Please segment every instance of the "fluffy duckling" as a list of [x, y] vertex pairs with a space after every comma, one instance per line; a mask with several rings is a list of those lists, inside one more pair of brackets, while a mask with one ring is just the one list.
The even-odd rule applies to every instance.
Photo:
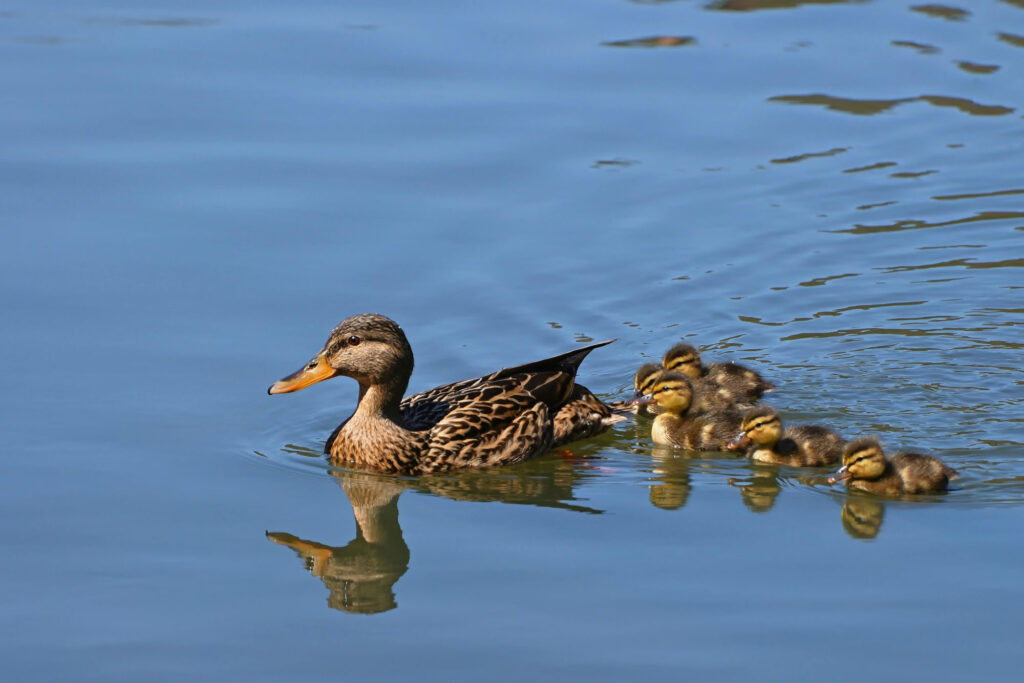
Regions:
[[835, 475], [829, 479], [829, 484], [844, 480], [848, 487], [876, 494], [898, 496], [898, 495], [946, 491], [950, 480], [960, 475], [935, 457], [912, 453], [898, 453], [886, 458], [878, 438], [866, 437], [849, 442], [843, 454], [843, 465]]
[[841, 458], [845, 441], [838, 433], [824, 427], [813, 425], [802, 425], [783, 428], [782, 421], [776, 410], [769, 406], [758, 406], [748, 411], [743, 417], [740, 434], [728, 445], [732, 451], [747, 447], [747, 456], [756, 461], [791, 466], [819, 466], [833, 464]]
[[716, 406], [731, 404], [741, 407], [749, 407], [756, 403], [764, 393], [773, 389], [774, 385], [764, 379], [756, 372], [736, 363], [716, 363], [704, 366], [696, 348], [688, 343], [679, 343], [669, 349], [663, 357], [662, 364], [665, 369], [681, 372], [693, 381], [703, 382], [703, 401]]
[[[650, 394], [655, 380], [655, 377], [662, 369], [660, 364], [652, 362], [648, 362], [640, 366], [636, 372], [634, 379], [635, 398], [644, 396]], [[664, 411], [657, 403], [651, 403], [647, 404], [637, 404], [637, 413], [652, 417]]]
[[613, 411], [628, 412], [652, 417], [662, 411], [656, 403], [645, 404], [635, 400], [649, 393], [654, 374], [662, 370], [661, 364], [650, 362], [640, 366], [634, 376], [634, 395], [633, 399], [622, 401], [612, 401], [607, 404]]
[[652, 438], [655, 443], [694, 450], [724, 450], [730, 438], [736, 431], [740, 422], [740, 414], [733, 410], [698, 412], [693, 409], [694, 391], [689, 379], [681, 373], [662, 370], [654, 375], [649, 394], [635, 400], [639, 403], [654, 401], [664, 411], [657, 415], [652, 426]]

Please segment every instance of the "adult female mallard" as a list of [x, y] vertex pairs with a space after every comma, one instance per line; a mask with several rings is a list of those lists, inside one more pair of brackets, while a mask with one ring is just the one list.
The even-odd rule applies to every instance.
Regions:
[[355, 412], [331, 434], [324, 449], [334, 461], [386, 472], [421, 473], [460, 468], [510, 464], [540, 455], [553, 447], [599, 433], [609, 425], [622, 420], [586, 388], [574, 382], [579, 364], [594, 349], [614, 340], [595, 343], [548, 359], [504, 369], [484, 376], [442, 386], [403, 398], [413, 369], [413, 352], [402, 329], [386, 316], [362, 313], [343, 320], [330, 334], [323, 348], [301, 369], [270, 386], [268, 394], [292, 392], [337, 375], [352, 377], [360, 384], [359, 399]]

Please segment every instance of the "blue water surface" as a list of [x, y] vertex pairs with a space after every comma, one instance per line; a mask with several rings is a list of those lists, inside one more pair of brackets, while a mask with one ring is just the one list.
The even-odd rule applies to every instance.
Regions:
[[[1024, 326], [1023, 12], [1020, 2], [925, 3], [758, 1], [452, 3], [448, 2], [39, 2], [0, 6], [0, 207], [4, 445], [0, 524], [8, 560], [0, 565], [0, 672], [5, 680], [413, 680], [785, 680], [1009, 680], [1021, 669], [1024, 544]], [[779, 385], [770, 400], [789, 422], [823, 422], [849, 436], [878, 433], [889, 448], [930, 451], [962, 472], [950, 493], [897, 502], [850, 495], [826, 482], [828, 471], [764, 467], [725, 455], [700, 455], [652, 447], [649, 420], [628, 421], [563, 453], [499, 470], [424, 477], [389, 477], [331, 468], [321, 454], [325, 437], [355, 406], [356, 384], [338, 379], [289, 396], [267, 397], [266, 386], [305, 363], [344, 316], [376, 310], [403, 325], [418, 358], [411, 392], [562, 352], [589, 340], [618, 338], [585, 360], [579, 379], [605, 399], [627, 397], [635, 368], [685, 338], [711, 359], [748, 363]]]

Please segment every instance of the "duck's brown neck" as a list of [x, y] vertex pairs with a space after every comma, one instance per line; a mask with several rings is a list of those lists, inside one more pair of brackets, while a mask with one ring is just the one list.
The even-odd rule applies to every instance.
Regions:
[[358, 420], [372, 420], [384, 418], [400, 425], [401, 421], [400, 401], [408, 384], [408, 378], [401, 378], [378, 384], [365, 384], [361, 382], [357, 408], [353, 417]]

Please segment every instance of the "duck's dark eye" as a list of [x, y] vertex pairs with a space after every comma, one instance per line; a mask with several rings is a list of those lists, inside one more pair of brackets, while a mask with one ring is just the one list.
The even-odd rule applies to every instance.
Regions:
[[361, 342], [361, 338], [355, 335], [353, 335], [348, 338], [347, 342], [349, 346], [356, 346]]

